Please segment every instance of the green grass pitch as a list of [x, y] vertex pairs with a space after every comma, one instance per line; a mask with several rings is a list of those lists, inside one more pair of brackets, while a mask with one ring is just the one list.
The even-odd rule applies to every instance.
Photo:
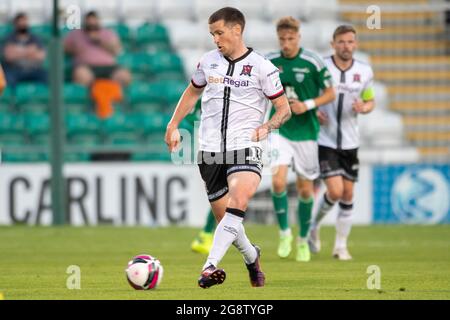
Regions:
[[[349, 245], [354, 260], [349, 262], [334, 261], [331, 257], [334, 234], [334, 227], [322, 227], [323, 250], [308, 263], [296, 263], [293, 255], [283, 261], [276, 256], [277, 230], [275, 226], [246, 225], [249, 238], [262, 247], [262, 266], [266, 274], [266, 288], [251, 288], [243, 261], [235, 248], [231, 248], [220, 265], [227, 271], [227, 278], [224, 284], [205, 290], [197, 287], [197, 278], [206, 257], [190, 252], [190, 242], [199, 230], [192, 228], [170, 227], [161, 229], [105, 227], [90, 228], [52, 227], [0, 227], [0, 294], [6, 299], [148, 299], [157, 300], [174, 299], [178, 300], [237, 299], [444, 299], [450, 299], [450, 226], [384, 226], [354, 227]], [[147, 291], [135, 291], [127, 283], [124, 272], [127, 263], [135, 254], [148, 253], [160, 259], [165, 269], [164, 277], [159, 289]], [[81, 290], [66, 289], [67, 269], [71, 264], [81, 267]], [[368, 290], [367, 285], [367, 267], [375, 264], [381, 269], [381, 290]]]

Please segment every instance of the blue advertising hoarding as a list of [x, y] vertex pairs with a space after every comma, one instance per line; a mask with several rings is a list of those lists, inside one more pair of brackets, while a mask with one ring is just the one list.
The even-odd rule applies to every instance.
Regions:
[[450, 165], [444, 165], [423, 164], [419, 165], [399, 165], [373, 166], [373, 223], [427, 224], [450, 223]]

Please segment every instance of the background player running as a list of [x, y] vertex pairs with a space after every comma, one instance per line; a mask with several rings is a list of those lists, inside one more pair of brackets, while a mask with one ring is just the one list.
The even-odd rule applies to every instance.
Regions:
[[347, 247], [347, 239], [350, 233], [353, 210], [353, 194], [354, 184], [357, 180], [359, 163], [357, 154], [359, 145], [359, 134], [357, 122], [357, 115], [370, 113], [374, 108], [373, 72], [371, 67], [366, 63], [356, 60], [353, 56], [357, 47], [356, 30], [351, 26], [344, 25], [339, 27], [334, 31], [332, 45], [335, 54], [326, 58], [325, 61], [337, 85], [337, 97], [333, 102], [322, 107], [319, 112], [322, 124], [319, 136], [319, 156], [321, 175], [325, 180], [327, 190], [320, 202], [316, 216], [311, 228], [309, 243], [312, 253], [320, 252], [320, 245], [319, 230], [320, 222], [327, 213], [331, 210], [335, 203], [339, 201], [339, 210], [336, 225], [336, 235], [333, 256], [340, 260], [348, 260], [352, 259]]
[[272, 182], [272, 198], [280, 230], [280, 237], [278, 249], [278, 255], [282, 258], [288, 257], [292, 249], [292, 242], [293, 238], [288, 221], [288, 208], [287, 181], [288, 167], [292, 164], [297, 177], [296, 184], [298, 195], [298, 204], [297, 211], [299, 226], [296, 260], [306, 262], [310, 260], [310, 253], [307, 240], [313, 206], [314, 188], [313, 182], [319, 175], [318, 152], [317, 140], [320, 127], [316, 112], [318, 106], [334, 101], [335, 95], [330, 74], [321, 58], [315, 53], [300, 46], [300, 22], [292, 17], [283, 17], [278, 21], [276, 26], [281, 52], [271, 55], [271, 62], [279, 68], [281, 81], [289, 101], [293, 116], [280, 128], [279, 133], [271, 133], [271, 164], [273, 173]]

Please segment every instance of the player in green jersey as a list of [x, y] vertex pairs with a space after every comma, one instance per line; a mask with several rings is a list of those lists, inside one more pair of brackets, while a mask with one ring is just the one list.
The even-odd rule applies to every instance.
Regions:
[[319, 175], [318, 150], [317, 140], [320, 126], [317, 116], [317, 107], [332, 102], [335, 98], [335, 93], [331, 76], [322, 59], [315, 53], [300, 46], [300, 22], [292, 17], [283, 17], [278, 22], [276, 27], [281, 51], [268, 57], [274, 65], [278, 67], [282, 84], [289, 100], [292, 113], [291, 119], [284, 124], [277, 133], [271, 133], [272, 198], [280, 230], [280, 240], [277, 254], [282, 258], [287, 258], [292, 250], [293, 236], [288, 221], [288, 208], [287, 181], [288, 167], [292, 164], [297, 177], [296, 185], [298, 194], [298, 204], [297, 211], [300, 230], [297, 242], [297, 249], [296, 260], [306, 262], [310, 260], [310, 253], [307, 240], [313, 205], [314, 186], [313, 182]]

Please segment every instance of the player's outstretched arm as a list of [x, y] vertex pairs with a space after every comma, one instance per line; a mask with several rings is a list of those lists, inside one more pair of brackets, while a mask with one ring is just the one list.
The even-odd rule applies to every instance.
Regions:
[[166, 128], [165, 141], [168, 146], [170, 152], [176, 150], [180, 142], [180, 135], [178, 129], [178, 127], [182, 120], [189, 114], [199, 98], [203, 91], [203, 88], [195, 88], [191, 82], [182, 95], [176, 107], [173, 115], [171, 119]]
[[254, 134], [252, 138], [253, 141], [260, 141], [266, 138], [272, 130], [280, 128], [282, 124], [289, 120], [291, 116], [291, 111], [287, 97], [283, 93], [283, 95], [277, 98], [272, 100], [272, 102], [276, 111], [270, 119], [270, 120], [262, 125], [256, 129]]

